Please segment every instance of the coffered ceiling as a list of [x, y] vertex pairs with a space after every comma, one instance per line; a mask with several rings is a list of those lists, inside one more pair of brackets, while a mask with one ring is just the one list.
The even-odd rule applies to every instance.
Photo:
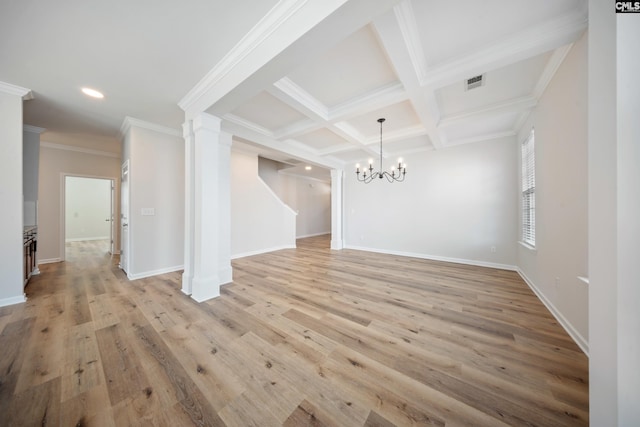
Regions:
[[[223, 128], [237, 136], [236, 140], [259, 147], [266, 156], [294, 165], [291, 170], [305, 173], [303, 165], [314, 164], [314, 171], [335, 167], [351, 170], [354, 164], [379, 155], [379, 117], [386, 117], [383, 129], [383, 154], [392, 160], [401, 155], [411, 168], [412, 153], [514, 135], [529, 111], [533, 108], [567, 52], [588, 26], [586, 0], [465, 0], [454, 2], [437, 0], [337, 1], [333, 12], [296, 41], [274, 55], [206, 107], [208, 112], [223, 118]], [[185, 113], [178, 105], [209, 71], [216, 68], [272, 10], [291, 4], [314, 3], [291, 0], [154, 2], [150, 0], [101, 2], [23, 0], [3, 3], [0, 18], [0, 81], [33, 89], [35, 100], [25, 102], [25, 123], [46, 128], [52, 133], [75, 133], [116, 137], [126, 115], [179, 130]], [[103, 103], [85, 99], [76, 89], [90, 84], [106, 93]], [[482, 75], [482, 85], [467, 90], [467, 79]]]

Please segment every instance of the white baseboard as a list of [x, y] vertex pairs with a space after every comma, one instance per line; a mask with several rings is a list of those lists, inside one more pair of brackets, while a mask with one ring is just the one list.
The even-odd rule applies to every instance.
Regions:
[[283, 245], [283, 246], [268, 248], [237, 254], [231, 255], [231, 259], [235, 259], [242, 258], [250, 256], [257, 255], [265, 253], [272, 252], [285, 249], [294, 249], [297, 247], [294, 245]]
[[62, 259], [60, 258], [52, 258], [50, 259], [39, 259], [38, 261], [38, 265], [62, 262]]
[[127, 278], [130, 280], [135, 280], [144, 278], [158, 275], [177, 271], [181, 270], [185, 267], [182, 265], [178, 266], [170, 267], [167, 268], [150, 271], [135, 274], [127, 273]]
[[543, 292], [531, 281], [521, 269], [517, 268], [516, 270], [525, 282], [557, 320], [574, 341], [577, 344], [587, 357], [589, 357], [589, 346], [588, 342], [573, 326], [561, 313], [549, 299], [547, 299]]
[[517, 266], [512, 265], [475, 260], [446, 257], [418, 253], [388, 250], [350, 245], [345, 245], [345, 249], [350, 249], [393, 255], [438, 261], [469, 265], [513, 271], [517, 271]]
[[2, 307], [26, 302], [27, 300], [25, 295], [24, 294], [19, 296], [1, 299], [0, 300], [0, 307]]
[[331, 231], [325, 231], [327, 232], [323, 232], [311, 234], [304, 235], [298, 236], [297, 235], [296, 239], [300, 239], [305, 238], [314, 237], [318, 236], [331, 234]]
[[106, 236], [102, 237], [93, 237], [73, 238], [69, 238], [65, 239], [65, 242], [69, 243], [70, 242], [92, 241], [99, 240], [109, 240], [109, 236]]

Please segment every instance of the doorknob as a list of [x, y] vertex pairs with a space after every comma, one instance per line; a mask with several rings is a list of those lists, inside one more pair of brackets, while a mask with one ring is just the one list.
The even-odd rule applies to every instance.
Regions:
[[122, 225], [123, 227], [127, 227], [128, 225], [128, 223], [123, 223]]
[[110, 219], [105, 219], [106, 222], [110, 222]]

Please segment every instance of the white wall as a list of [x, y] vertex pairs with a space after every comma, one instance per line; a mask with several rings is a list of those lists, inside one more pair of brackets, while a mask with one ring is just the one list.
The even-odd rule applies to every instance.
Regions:
[[25, 225], [36, 225], [37, 221], [38, 182], [39, 164], [40, 135], [39, 131], [31, 131], [25, 129], [23, 133], [23, 185], [24, 207], [23, 216]]
[[258, 159], [257, 154], [234, 150], [232, 145], [231, 158], [231, 257], [234, 258], [286, 248], [295, 247], [295, 234], [296, 214], [292, 209], [283, 203], [280, 199], [258, 175]]
[[8, 91], [6, 93], [0, 85], [0, 203], [2, 207], [0, 211], [0, 262], [0, 306], [12, 304], [24, 301], [23, 284], [23, 218], [22, 141], [23, 137], [22, 120], [22, 96]]
[[[65, 175], [95, 177], [115, 179], [116, 185], [116, 194], [119, 194], [120, 159], [118, 154], [93, 150], [85, 150], [80, 147], [61, 144], [51, 144], [46, 141], [47, 132], [41, 136], [39, 187], [38, 232], [38, 259], [40, 263], [61, 261], [64, 257], [64, 246], [65, 236], [61, 228], [64, 224], [64, 217], [61, 217], [63, 209], [61, 205]], [[115, 216], [116, 235], [114, 239], [115, 248], [119, 248], [119, 215]], [[116, 208], [115, 212], [119, 212], [119, 197], [116, 197]]]
[[109, 239], [111, 231], [111, 222], [105, 220], [111, 218], [111, 180], [67, 176], [66, 180], [65, 197], [65, 241], [77, 241]]
[[384, 180], [377, 180], [369, 184], [358, 182], [354, 173], [347, 173], [344, 182], [345, 241], [347, 247], [421, 257], [511, 268], [515, 265], [515, 248], [517, 237], [517, 171], [515, 138], [505, 138], [489, 141], [428, 152], [416, 153], [406, 159], [410, 166], [404, 183], [389, 183]]
[[[129, 253], [127, 274], [130, 280], [182, 269], [184, 261], [184, 140], [177, 134], [170, 134], [137, 126], [130, 126], [123, 143], [123, 162], [129, 159], [129, 205], [130, 209], [129, 222]], [[153, 215], [143, 215], [143, 209], [153, 210]]]
[[300, 177], [289, 177], [295, 182], [296, 194], [296, 201], [291, 207], [298, 212], [296, 223], [296, 237], [300, 238], [317, 235], [328, 234], [331, 232], [331, 187], [330, 183], [311, 179], [307, 179]]
[[521, 273], [584, 351], [588, 352], [588, 285], [578, 277], [588, 277], [587, 129], [587, 39], [586, 34], [574, 44], [540, 99], [538, 105], [523, 127], [518, 139], [519, 143], [526, 139], [531, 128], [535, 128], [536, 194], [536, 249], [532, 250], [518, 244], [518, 266]]
[[296, 238], [300, 238], [331, 233], [331, 184], [320, 180], [292, 175], [288, 175], [282, 163], [264, 158], [258, 157], [258, 173], [262, 179], [287, 206], [297, 212], [296, 223]]

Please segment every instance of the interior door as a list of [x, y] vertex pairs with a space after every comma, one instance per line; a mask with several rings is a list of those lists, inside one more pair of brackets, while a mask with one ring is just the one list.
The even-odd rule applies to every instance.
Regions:
[[129, 257], [129, 161], [127, 160], [122, 165], [121, 188], [121, 202], [120, 206], [121, 214], [121, 236], [120, 263], [120, 267], [125, 273], [128, 271]]

